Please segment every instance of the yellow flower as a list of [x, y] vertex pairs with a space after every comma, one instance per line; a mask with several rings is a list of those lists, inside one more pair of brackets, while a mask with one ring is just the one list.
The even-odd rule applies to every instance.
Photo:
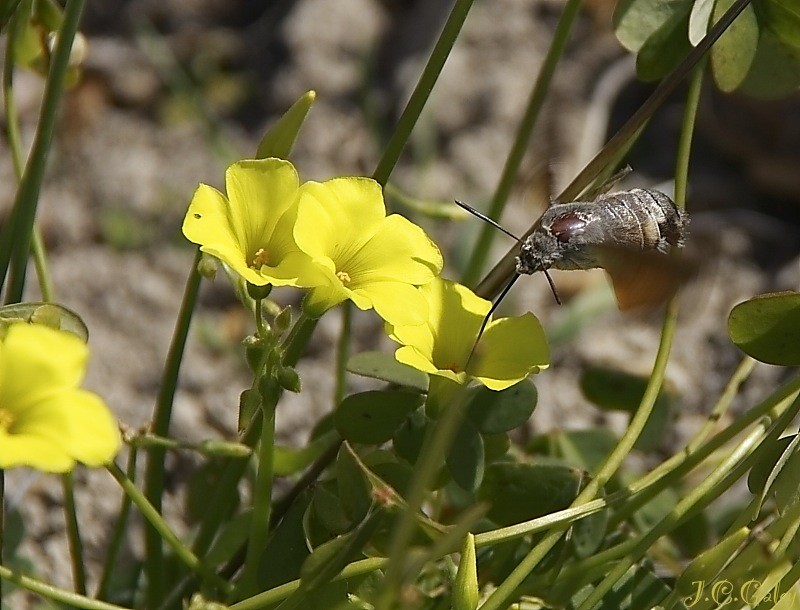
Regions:
[[280, 285], [305, 286], [316, 283], [314, 271], [307, 256], [298, 250], [292, 234], [296, 216], [299, 191], [299, 182], [296, 170], [290, 162], [274, 158], [256, 160], [244, 160], [233, 164], [226, 171], [226, 196], [208, 185], [201, 184], [194, 194], [183, 224], [183, 234], [191, 241], [200, 245], [202, 251], [217, 257], [248, 282], [260, 286], [268, 284]]
[[424, 324], [416, 326], [393, 326], [389, 328], [390, 337], [402, 345], [394, 354], [397, 360], [424, 372], [443, 377], [464, 385], [473, 378], [493, 390], [502, 390], [549, 366], [549, 352], [544, 331], [535, 316], [531, 312], [515, 318], [502, 318], [489, 322], [471, 356], [475, 339], [485, 316], [492, 303], [479, 297], [462, 285], [442, 279], [437, 279], [419, 288], [429, 307], [429, 318]]
[[351, 177], [333, 179], [323, 183], [309, 182], [302, 185], [294, 236], [300, 249], [310, 256], [322, 274], [322, 283], [309, 293], [304, 307], [313, 315], [318, 315], [348, 298], [363, 311], [372, 308], [390, 324], [421, 324], [427, 317], [426, 301], [415, 287], [431, 281], [440, 271], [443, 263], [439, 250], [421, 228], [399, 215], [386, 216], [381, 187], [372, 179]]
[[0, 470], [23, 465], [50, 472], [64, 472], [72, 469], [77, 461], [92, 466], [99, 466], [111, 461], [119, 449], [120, 437], [117, 425], [108, 408], [99, 396], [78, 387], [84, 376], [88, 349], [80, 339], [69, 333], [40, 325], [18, 323], [10, 325], [0, 345]]

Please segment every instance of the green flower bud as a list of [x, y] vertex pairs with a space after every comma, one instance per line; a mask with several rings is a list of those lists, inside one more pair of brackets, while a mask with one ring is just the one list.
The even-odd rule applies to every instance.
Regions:
[[218, 260], [214, 257], [206, 253], [202, 253], [201, 258], [197, 266], [198, 273], [207, 279], [213, 280], [216, 276], [218, 269]]
[[301, 391], [301, 382], [298, 372], [292, 367], [281, 367], [278, 371], [277, 376], [277, 380], [281, 387], [291, 392], [298, 393]]
[[262, 339], [251, 334], [242, 341], [245, 348], [245, 358], [249, 368], [255, 375], [259, 370], [263, 365], [264, 361], [264, 351], [266, 347]]
[[464, 543], [452, 591], [452, 610], [474, 610], [478, 607], [479, 595], [479, 589], [477, 575], [476, 554], [473, 534], [467, 533]]
[[291, 324], [292, 315], [291, 306], [288, 306], [283, 309], [274, 317], [273, 326], [274, 330], [279, 334], [284, 334]]

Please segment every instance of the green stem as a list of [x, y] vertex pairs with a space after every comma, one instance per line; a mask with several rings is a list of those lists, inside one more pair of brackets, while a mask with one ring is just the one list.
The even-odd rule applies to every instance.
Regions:
[[9, 581], [17, 586], [25, 589], [52, 601], [64, 603], [71, 608], [78, 608], [84, 610], [128, 610], [127, 608], [113, 604], [89, 598], [85, 596], [64, 590], [44, 582], [21, 574], [4, 566], [0, 565], [0, 579]]
[[697, 113], [703, 81], [705, 61], [701, 61], [695, 69], [689, 84], [677, 153], [677, 158], [675, 174], [675, 203], [681, 209], [685, 209], [689, 167], [692, 143]]
[[[201, 256], [199, 248], [195, 255], [187, 281], [172, 339], [167, 356], [151, 426], [151, 432], [158, 436], [167, 436], [169, 432], [174, 396], [186, 341], [194, 308], [196, 303], [201, 277], [197, 269]], [[148, 586], [148, 607], [154, 607], [164, 595], [165, 585], [164, 578], [165, 574], [162, 541], [154, 528], [144, 527], [146, 555], [145, 564]], [[156, 511], [161, 511], [164, 482], [164, 468], [165, 448], [153, 447], [148, 452], [144, 486], [145, 496]]]
[[127, 476], [122, 471], [116, 463], [107, 464], [107, 469], [127, 494], [143, 516], [164, 541], [171, 547], [177, 558], [181, 561], [193, 572], [199, 575], [207, 584], [212, 585], [227, 594], [233, 589], [228, 582], [222, 579], [212, 570], [202, 563], [169, 527], [155, 507], [149, 502], [145, 496]]
[[[99, 583], [96, 597], [101, 600], [108, 596], [112, 576], [117, 565], [117, 560], [125, 538], [128, 519], [132, 503], [129, 495], [123, 494], [117, 519], [115, 523]], [[136, 446], [129, 448], [126, 475], [129, 480], [134, 482], [136, 474], [136, 469], [138, 454]]]
[[398, 160], [403, 149], [425, 105], [457, 38], [474, 0], [457, 0], [432, 51], [427, 63], [373, 174], [373, 178], [384, 187], [389, 177]]
[[[651, 95], [572, 181], [556, 199], [561, 202], [573, 200], [588, 186], [617, 155], [618, 151], [629, 143], [640, 131], [642, 127], [675, 89], [678, 85], [704, 57], [710, 48], [752, 0], [737, 0], [712, 28], [699, 44], [691, 50], [678, 67], [662, 81]], [[475, 291], [479, 296], [490, 299], [494, 298], [507, 283], [514, 271], [518, 245], [511, 248], [478, 285]], [[534, 229], [533, 224], [523, 236], [527, 236]]]
[[14, 224], [13, 229], [16, 236], [13, 246], [0, 243], [0, 285], [5, 282], [6, 271], [10, 256], [11, 264], [8, 291], [5, 298], [6, 303], [15, 303], [21, 301], [25, 278], [25, 270], [29, 254], [33, 228], [39, 196], [47, 159], [53, 138], [58, 107], [64, 87], [65, 76], [68, 68], [71, 49], [85, 4], [85, 0], [68, 0], [64, 10], [64, 18], [57, 37], [56, 47], [51, 57], [50, 67], [45, 87], [38, 125], [26, 167], [14, 201]]
[[349, 353], [351, 333], [352, 313], [353, 308], [351, 302], [347, 301], [341, 306], [342, 316], [342, 327], [337, 348], [336, 357], [335, 384], [333, 400], [334, 406], [338, 405], [343, 399], [346, 388], [346, 370]]
[[274, 476], [275, 426], [275, 412], [281, 389], [273, 382], [274, 386], [267, 397], [262, 397], [262, 422], [258, 458], [258, 469], [253, 494], [253, 510], [243, 574], [237, 592], [237, 597], [242, 597], [253, 593], [257, 585], [257, 576], [261, 554], [266, 546], [269, 532]]
[[33, 238], [31, 246], [38, 281], [43, 301], [52, 302], [55, 300], [55, 291], [51, 273], [50, 273], [47, 255], [42, 235], [38, 225], [34, 222], [33, 231]]
[[389, 549], [389, 563], [386, 570], [386, 577], [382, 591], [375, 606], [377, 610], [386, 610], [392, 607], [397, 598], [397, 592], [401, 586], [405, 575], [405, 552], [413, 535], [416, 524], [416, 517], [421, 508], [431, 483], [438, 473], [464, 414], [465, 389], [458, 387], [456, 396], [449, 396], [433, 427], [425, 437], [409, 488], [407, 508], [402, 514], [392, 534]]
[[[564, 51], [583, 0], [567, 0], [556, 29], [549, 49], [530, 94], [525, 112], [518, 128], [514, 143], [505, 162], [501, 176], [490, 203], [487, 214], [491, 219], [499, 220], [511, 191], [518, 171], [527, 150], [531, 136], [536, 124], [551, 84], [555, 69]], [[462, 279], [464, 285], [471, 285], [476, 282], [484, 265], [496, 233], [494, 228], [487, 223], [482, 226], [478, 241], [473, 249]]]
[[64, 509], [66, 521], [66, 526], [72, 567], [74, 588], [77, 593], [86, 595], [86, 579], [83, 549], [78, 522], [74, 494], [74, 480], [72, 472], [62, 474], [62, 484], [64, 496]]

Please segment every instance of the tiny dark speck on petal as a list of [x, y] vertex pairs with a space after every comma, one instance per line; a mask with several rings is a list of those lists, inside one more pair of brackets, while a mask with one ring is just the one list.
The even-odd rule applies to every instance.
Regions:
[[197, 213], [194, 213], [194, 217], [195, 219], [199, 219], [201, 218], [201, 214]]

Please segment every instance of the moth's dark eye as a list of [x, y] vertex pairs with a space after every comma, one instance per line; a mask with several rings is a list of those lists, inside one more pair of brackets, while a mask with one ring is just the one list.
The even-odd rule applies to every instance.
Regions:
[[557, 238], [559, 242], [566, 243], [574, 236], [581, 234], [587, 223], [575, 213], [567, 213], [558, 217], [550, 226], [550, 232]]

